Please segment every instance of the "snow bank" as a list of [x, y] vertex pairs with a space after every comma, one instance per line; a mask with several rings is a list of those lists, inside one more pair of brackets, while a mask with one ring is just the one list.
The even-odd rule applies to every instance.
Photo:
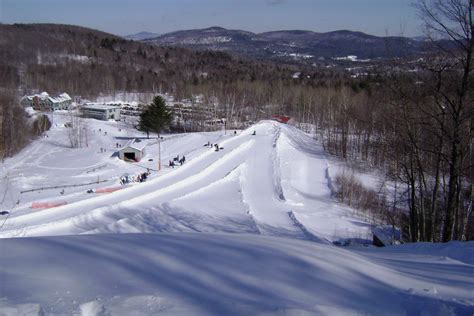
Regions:
[[94, 235], [6, 239], [1, 241], [0, 268], [0, 313], [29, 309], [55, 315], [59, 314], [108, 315], [153, 315], [160, 314], [213, 315], [305, 314], [312, 315], [419, 315], [471, 315], [474, 311], [474, 265], [444, 256], [449, 252], [472, 252], [473, 243], [450, 243], [441, 247], [425, 245], [389, 247], [383, 250], [375, 249], [352, 250], [323, 244], [279, 237], [269, 237], [254, 235], [216, 234], [182, 234], [140, 234]]

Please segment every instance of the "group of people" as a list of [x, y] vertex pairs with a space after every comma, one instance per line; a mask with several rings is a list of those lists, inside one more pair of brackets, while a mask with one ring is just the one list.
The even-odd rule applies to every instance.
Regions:
[[146, 172], [142, 173], [141, 173], [137, 175], [137, 182], [145, 182], [149, 174]]
[[120, 184], [123, 185], [133, 182], [145, 182], [150, 174], [150, 171], [148, 171], [139, 174], [135, 176], [125, 175], [120, 178]]
[[213, 144], [208, 141], [207, 144], [204, 144], [205, 147], [213, 148], [216, 150], [214, 151], [218, 151], [222, 149], [224, 148], [222, 147], [220, 147], [219, 144], [215, 143], [217, 144]]
[[186, 159], [184, 155], [180, 158], [179, 159], [179, 154], [178, 156], [173, 158], [173, 160], [170, 160], [169, 163], [169, 167], [175, 168], [174, 167], [179, 163], [181, 165], [183, 165], [185, 163]]
[[[218, 147], [220, 146], [216, 143], [217, 144], [213, 144], [208, 141], [205, 145], [204, 143], [204, 147], [208, 147], [213, 148], [216, 150], [214, 151], [218, 151], [223, 149], [223, 147]], [[255, 136], [256, 134], [256, 132], [255, 129], [251, 135]], [[237, 131], [234, 131], [234, 136], [238, 135], [237, 134]]]

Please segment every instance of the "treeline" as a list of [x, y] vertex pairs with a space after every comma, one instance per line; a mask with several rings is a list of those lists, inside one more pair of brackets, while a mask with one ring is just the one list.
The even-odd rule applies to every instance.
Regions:
[[[425, 241], [474, 240], [474, 218], [472, 210], [474, 169], [473, 164], [474, 149], [472, 145], [474, 102], [472, 73], [466, 74], [468, 68], [462, 68], [458, 62], [453, 62], [452, 56], [440, 59], [439, 55], [431, 61], [425, 61], [417, 74], [385, 73], [383, 79], [378, 80], [376, 86], [357, 92], [347, 87], [316, 90], [315, 94], [302, 94], [300, 98], [300, 117], [303, 121], [314, 124], [319, 138], [327, 151], [348, 161], [362, 162], [370, 167], [382, 170], [392, 189], [384, 192], [368, 192], [352, 179], [339, 179], [346, 189], [351, 189], [352, 201], [347, 201], [347, 191], [344, 200], [350, 204], [357, 204], [386, 222], [404, 228], [405, 236], [412, 241]], [[446, 63], [453, 64], [450, 68]]]
[[0, 92], [0, 158], [2, 162], [5, 158], [10, 157], [26, 146], [31, 140], [33, 138], [42, 134], [50, 128], [51, 124], [47, 116], [45, 115], [37, 115], [34, 117], [30, 118], [24, 110], [18, 104], [18, 100], [16, 94], [12, 93], [12, 90], [1, 89]]
[[346, 88], [335, 91], [328, 90], [319, 94], [318, 101], [312, 103], [313, 95], [305, 95], [306, 105], [302, 109], [309, 106], [321, 138], [328, 151], [344, 159], [363, 161], [384, 171], [387, 178], [393, 185], [392, 190], [374, 195], [349, 178], [339, 180], [345, 190], [352, 190], [351, 195], [355, 201], [347, 201], [347, 191], [343, 198], [346, 202], [356, 204], [392, 224], [401, 226], [410, 242], [423, 241], [446, 242], [452, 240], [474, 240], [473, 185], [473, 153], [474, 94], [473, 69], [474, 29], [472, 17], [473, 1], [444, 2], [440, 0], [420, 1], [419, 10], [426, 19], [426, 27], [436, 34], [450, 38], [455, 48], [447, 50], [441, 47], [437, 54], [420, 59], [416, 72], [402, 72], [402, 65], [396, 63], [379, 71], [370, 88], [358, 93]]
[[[113, 35], [90, 29], [75, 26], [46, 24], [18, 24], [10, 25], [0, 24], [0, 93], [4, 99], [0, 104], [4, 113], [2, 117], [12, 125], [12, 130], [22, 130], [23, 123], [21, 119], [24, 115], [13, 115], [21, 121], [10, 120], [12, 110], [22, 112], [16, 107], [21, 96], [36, 92], [47, 91], [51, 94], [65, 91], [71, 95], [92, 99], [102, 94], [114, 94], [118, 92], [137, 92], [170, 93], [178, 99], [189, 98], [198, 94], [205, 95], [206, 102], [214, 104], [217, 99], [220, 113], [238, 120], [250, 118], [254, 120], [271, 115], [270, 109], [255, 111], [255, 107], [265, 107], [269, 104], [278, 104], [287, 89], [330, 85], [333, 80], [343, 84], [344, 76], [336, 71], [294, 68], [290, 66], [232, 56], [221, 52], [194, 52], [186, 49], [162, 47], [126, 40]], [[298, 70], [302, 73], [301, 79], [293, 79], [292, 75]], [[7, 156], [15, 151], [9, 149], [12, 145], [4, 151]], [[2, 132], [2, 138], [8, 138], [8, 130]], [[273, 92], [276, 85], [279, 87], [278, 96]], [[12, 142], [20, 147], [24, 141]], [[288, 99], [285, 106], [291, 106], [292, 101]]]
[[[176, 94], [189, 90], [189, 86], [230, 84], [237, 81], [252, 82], [256, 81], [269, 82], [275, 79], [283, 80], [288, 83], [292, 80], [291, 76], [299, 68], [232, 56], [225, 53], [212, 51], [196, 52], [179, 48], [161, 47], [123, 39], [113, 35], [90, 29], [75, 26], [46, 24], [15, 24], [13, 25], [0, 25], [0, 66], [9, 67], [20, 76], [19, 88], [21, 93], [29, 93], [33, 90], [47, 90], [51, 93], [66, 91], [72, 95], [92, 98], [101, 94], [111, 94], [118, 91], [155, 92], [168, 92]], [[307, 80], [321, 84], [326, 84], [325, 76], [329, 72], [313, 70], [309, 71]], [[2, 73], [1, 82], [6, 74]]]

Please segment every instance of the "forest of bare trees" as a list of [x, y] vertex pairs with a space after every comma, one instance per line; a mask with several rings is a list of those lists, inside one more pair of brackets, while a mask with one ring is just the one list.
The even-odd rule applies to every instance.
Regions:
[[[473, 39], [472, 1], [460, 0], [419, 1], [419, 13], [424, 18], [427, 31], [432, 40], [441, 37], [450, 39], [453, 46], [447, 47], [440, 46], [437, 52], [420, 60], [417, 72], [408, 73], [397, 71], [400, 67], [395, 64], [385, 70], [376, 90], [356, 93], [346, 88], [334, 92], [319, 93], [319, 99], [326, 98], [326, 102], [315, 104], [314, 112], [317, 126], [326, 149], [344, 159], [364, 161], [385, 171], [387, 178], [401, 189], [392, 197], [393, 203], [378, 203], [376, 209], [384, 208], [388, 218], [393, 214], [393, 208], [399, 207], [397, 224], [402, 226], [411, 241], [428, 241], [473, 240], [474, 226], [472, 209], [473, 189], [472, 130], [474, 106], [473, 101], [472, 61]], [[360, 191], [348, 178], [347, 184]]]

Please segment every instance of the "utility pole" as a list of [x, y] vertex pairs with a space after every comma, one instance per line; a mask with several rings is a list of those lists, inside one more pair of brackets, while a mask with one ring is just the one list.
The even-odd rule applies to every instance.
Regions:
[[161, 169], [161, 139], [159, 136], [158, 141], [159, 148], [158, 153], [158, 171], [162, 170]]
[[88, 147], [88, 140], [87, 129], [88, 128], [84, 127], [85, 137], [86, 147]]

